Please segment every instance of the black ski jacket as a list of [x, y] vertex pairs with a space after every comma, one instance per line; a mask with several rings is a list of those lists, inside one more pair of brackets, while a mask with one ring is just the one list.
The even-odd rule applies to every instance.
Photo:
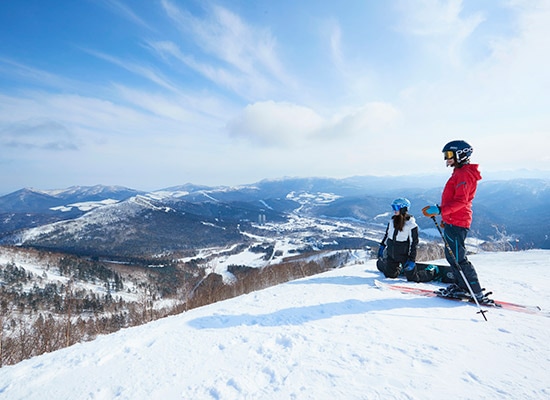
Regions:
[[382, 240], [380, 244], [386, 246], [387, 254], [390, 259], [401, 262], [406, 262], [407, 260], [416, 261], [416, 257], [418, 241], [418, 226], [416, 223], [415, 218], [411, 216], [409, 220], [406, 221], [402, 231], [396, 231], [393, 225], [393, 220], [388, 223], [384, 238]]

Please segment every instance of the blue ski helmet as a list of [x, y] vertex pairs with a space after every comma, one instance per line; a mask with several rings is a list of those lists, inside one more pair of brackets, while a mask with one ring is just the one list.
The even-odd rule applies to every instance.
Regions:
[[411, 203], [408, 199], [404, 198], [397, 198], [392, 202], [391, 206], [394, 211], [399, 211], [403, 209], [407, 209], [404, 211], [406, 211], [410, 208], [411, 204]]
[[445, 145], [442, 151], [444, 155], [445, 160], [453, 158], [460, 164], [467, 162], [473, 152], [473, 147], [466, 142], [462, 140], [455, 140], [450, 142]]

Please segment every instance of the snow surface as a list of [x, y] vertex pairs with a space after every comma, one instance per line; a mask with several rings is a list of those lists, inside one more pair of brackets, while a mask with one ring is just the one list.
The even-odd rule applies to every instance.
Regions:
[[[382, 280], [372, 259], [364, 263], [352, 265], [196, 309], [189, 312], [118, 332], [0, 369], [0, 399], [133, 399], [457, 399], [550, 399], [550, 345], [548, 340], [550, 318], [491, 308], [485, 322], [474, 305], [404, 294], [374, 287], [374, 279]], [[523, 252], [483, 253], [471, 256], [484, 286], [490, 288], [498, 299], [541, 306], [550, 311], [549, 274], [550, 251], [532, 250]]]

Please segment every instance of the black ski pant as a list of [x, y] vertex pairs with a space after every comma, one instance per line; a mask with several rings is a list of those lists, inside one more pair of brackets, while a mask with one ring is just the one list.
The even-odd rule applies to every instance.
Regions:
[[384, 274], [386, 278], [396, 278], [402, 273], [403, 266], [407, 259], [406, 256], [399, 260], [399, 261], [394, 259], [388, 255], [387, 258], [377, 260], [377, 266], [378, 270]]
[[431, 269], [427, 270], [426, 267], [419, 267], [417, 264], [413, 269], [409, 271], [405, 270], [405, 276], [407, 279], [407, 281], [422, 282], [428, 282], [434, 280], [436, 276], [435, 269]]
[[454, 254], [454, 259], [445, 246], [445, 255], [447, 260], [452, 267], [454, 276], [458, 285], [467, 291], [467, 286], [462, 277], [457, 267], [457, 262], [462, 270], [474, 294], [481, 293], [481, 288], [475, 268], [468, 259], [466, 255], [465, 240], [468, 233], [469, 229], [448, 224], [445, 224], [444, 229], [444, 233], [445, 239]]

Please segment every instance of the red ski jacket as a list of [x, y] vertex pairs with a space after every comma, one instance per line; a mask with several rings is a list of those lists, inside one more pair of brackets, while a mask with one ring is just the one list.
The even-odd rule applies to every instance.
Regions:
[[469, 229], [472, 221], [472, 202], [476, 192], [477, 186], [477, 182], [482, 179], [477, 164], [466, 164], [459, 168], [454, 168], [453, 172], [446, 184], [443, 191], [440, 207], [442, 219], [444, 223]]

